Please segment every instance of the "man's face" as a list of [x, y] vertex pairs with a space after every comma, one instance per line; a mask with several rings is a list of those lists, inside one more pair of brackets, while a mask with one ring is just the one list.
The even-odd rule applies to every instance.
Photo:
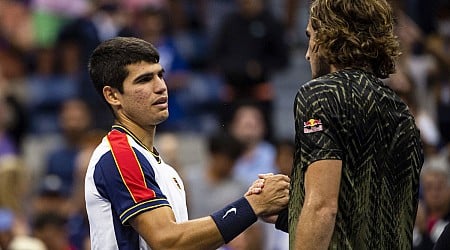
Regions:
[[234, 115], [231, 127], [233, 135], [239, 140], [245, 144], [250, 144], [260, 141], [264, 136], [265, 130], [265, 126], [263, 117], [261, 113], [257, 108], [250, 106], [243, 106], [238, 109]]
[[312, 76], [313, 79], [329, 73], [330, 73], [330, 66], [323, 57], [319, 56], [319, 48], [315, 41], [315, 32], [312, 27], [311, 22], [310, 20], [307, 25], [306, 34], [309, 40], [308, 49], [306, 54], [305, 57], [310, 63]]
[[423, 189], [423, 193], [425, 202], [428, 207], [433, 210], [441, 208], [446, 205], [448, 201], [449, 193], [450, 189], [449, 189], [447, 177], [443, 174], [438, 172], [429, 172], [422, 176], [421, 182]]
[[168, 107], [168, 94], [167, 87], [163, 78], [164, 71], [162, 67], [159, 63], [152, 64], [144, 62], [134, 64], [126, 66], [129, 73], [123, 84], [123, 93], [117, 92], [117, 97], [120, 102], [118, 109], [118, 115], [123, 116], [122, 118], [130, 119], [132, 121], [143, 127], [152, 126], [156, 125], [167, 119], [169, 114]]

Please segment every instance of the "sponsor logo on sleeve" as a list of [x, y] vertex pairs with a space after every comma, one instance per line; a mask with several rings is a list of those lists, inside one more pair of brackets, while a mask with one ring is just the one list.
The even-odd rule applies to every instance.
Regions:
[[323, 130], [323, 126], [321, 120], [319, 119], [309, 119], [308, 121], [304, 122], [304, 130], [303, 130], [305, 134], [321, 131]]

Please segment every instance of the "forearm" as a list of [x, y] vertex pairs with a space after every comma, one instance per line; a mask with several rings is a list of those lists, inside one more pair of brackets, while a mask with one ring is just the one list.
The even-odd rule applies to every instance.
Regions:
[[335, 214], [335, 210], [331, 209], [321, 208], [323, 209], [315, 209], [311, 207], [303, 207], [299, 219], [296, 230], [295, 245], [295, 249], [299, 250], [320, 249], [328, 249], [332, 235], [334, 230], [336, 213]]
[[246, 198], [241, 198], [225, 207], [225, 208], [214, 213], [210, 216], [184, 222], [176, 222], [170, 207], [163, 207], [137, 216], [130, 221], [131, 224], [152, 249], [216, 249], [220, 246], [230, 241], [246, 229], [257, 220], [256, 216]]
[[160, 249], [184, 249], [188, 250], [205, 249], [216, 249], [223, 245], [224, 241], [215, 223], [211, 217], [207, 216], [202, 218], [193, 220], [175, 225], [172, 230], [172, 237], [169, 237], [165, 243]]
[[[151, 248], [156, 250], [161, 249], [216, 249], [224, 243], [224, 241], [213, 220], [210, 216], [205, 217], [180, 223], [175, 222], [175, 220], [160, 220], [155, 218], [165, 217], [162, 213], [161, 214], [148, 216], [145, 214], [137, 217], [132, 221], [130, 223], [140, 234]], [[154, 224], [146, 223], [150, 220], [152, 220]]]

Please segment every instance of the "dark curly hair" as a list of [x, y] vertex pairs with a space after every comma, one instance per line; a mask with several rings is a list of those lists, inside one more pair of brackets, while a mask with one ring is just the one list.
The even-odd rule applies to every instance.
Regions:
[[313, 0], [311, 4], [310, 15], [311, 25], [315, 32], [316, 43], [319, 47], [320, 56], [324, 57], [329, 63], [334, 65], [339, 68], [345, 68], [349, 67], [354, 68], [369, 69], [380, 78], [387, 78], [390, 74], [395, 72], [395, 61], [400, 54], [399, 43], [394, 33], [394, 21], [391, 6], [384, 0]]

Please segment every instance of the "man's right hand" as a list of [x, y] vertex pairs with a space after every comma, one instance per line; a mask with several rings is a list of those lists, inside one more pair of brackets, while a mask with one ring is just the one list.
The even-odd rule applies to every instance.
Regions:
[[289, 189], [290, 181], [289, 177], [285, 175], [278, 174], [276, 175], [268, 175], [264, 176], [264, 183], [260, 193], [255, 195], [249, 195], [245, 196], [257, 216], [273, 215], [281, 210], [287, 206], [289, 199]]

